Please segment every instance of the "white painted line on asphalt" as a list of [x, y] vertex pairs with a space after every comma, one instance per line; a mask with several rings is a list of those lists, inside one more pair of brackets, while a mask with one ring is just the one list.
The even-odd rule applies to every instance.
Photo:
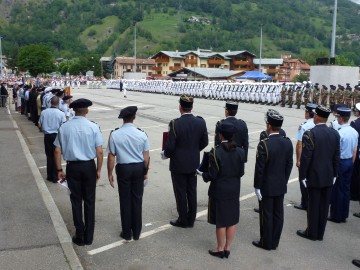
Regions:
[[[128, 241], [124, 240], [120, 240], [115, 242], [96, 249], [91, 250], [87, 252], [90, 255], [95, 255], [122, 245], [125, 243], [129, 243], [135, 241], [133, 240]], [[164, 225], [149, 231], [142, 233], [141, 234], [140, 239], [150, 236], [173, 227], [173, 226], [169, 224]], [[243, 201], [256, 196], [254, 192], [242, 196], [242, 197], [238, 200]], [[196, 214], [196, 218], [198, 218], [207, 215], [207, 209], [206, 209], [202, 211], [201, 211]], [[292, 183], [298, 180], [298, 178], [295, 178], [288, 181], [288, 184]]]
[[38, 138], [42, 138], [45, 136], [43, 135], [37, 135], [39, 136], [34, 136], [26, 137], [29, 139]]
[[54, 200], [49, 191], [41, 174], [36, 165], [34, 158], [33, 158], [22, 134], [19, 129], [17, 124], [13, 118], [10, 113], [10, 117], [13, 124], [14, 128], [18, 129], [16, 133], [22, 148], [24, 154], [26, 159], [34, 178], [36, 184], [42, 197], [44, 203], [48, 211], [58, 238], [62, 249], [68, 263], [71, 269], [80, 270], [84, 270], [77, 255], [74, 249], [71, 237], [59, 210], [56, 205]]

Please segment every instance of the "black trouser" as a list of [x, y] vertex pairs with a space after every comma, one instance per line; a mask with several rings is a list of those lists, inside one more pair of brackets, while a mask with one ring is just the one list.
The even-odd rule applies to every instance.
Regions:
[[[69, 188], [71, 192], [70, 197], [72, 207], [73, 219], [76, 230], [76, 237], [85, 241], [85, 243], [92, 243], [93, 239], [95, 220], [95, 208], [96, 186], [96, 166], [94, 160], [90, 160], [88, 161], [71, 161], [67, 162], [66, 171], [66, 176]], [[82, 203], [84, 200], [84, 221], [83, 216]]]
[[353, 169], [350, 187], [350, 196], [351, 200], [360, 200], [360, 159], [356, 159], [354, 164]]
[[278, 247], [283, 227], [284, 219], [284, 211], [283, 207], [284, 195], [279, 196], [269, 197], [263, 196], [261, 201], [259, 201], [260, 226], [260, 238], [261, 244], [264, 248], [269, 249], [274, 249]]
[[57, 177], [57, 170], [55, 162], [54, 154], [55, 148], [54, 144], [53, 144], [55, 139], [57, 135], [58, 134], [55, 133], [51, 134], [45, 134], [44, 138], [45, 152], [47, 160], [47, 180], [51, 180], [49, 181], [55, 182], [58, 180]]
[[140, 235], [142, 227], [142, 200], [144, 188], [144, 164], [142, 161], [141, 163], [121, 164], [116, 164], [116, 170], [118, 186], [120, 205], [121, 222], [122, 226], [123, 238], [131, 238], [131, 231], [133, 234], [134, 239], [138, 239]]
[[306, 189], [300, 180], [299, 184], [300, 183], [301, 199], [301, 204], [304, 209], [307, 209], [308, 207], [308, 194], [307, 187]]
[[174, 192], [176, 201], [177, 209], [179, 216], [179, 221], [182, 225], [187, 226], [192, 226], [195, 222], [197, 206], [197, 178], [195, 173], [185, 174], [180, 174], [171, 172], [172, 179]]
[[319, 240], [322, 240], [324, 235], [329, 209], [330, 202], [331, 198], [332, 186], [328, 187], [320, 188], [308, 188], [308, 205], [307, 216], [308, 222], [307, 235], [311, 238]]

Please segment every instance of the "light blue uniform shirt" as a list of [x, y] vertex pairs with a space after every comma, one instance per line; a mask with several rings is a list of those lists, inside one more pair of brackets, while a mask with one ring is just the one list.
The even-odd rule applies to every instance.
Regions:
[[314, 127], [315, 125], [312, 117], [305, 122], [300, 125], [297, 132], [295, 137], [297, 141], [302, 141], [303, 134], [308, 130]]
[[[54, 145], [62, 149], [62, 153], [64, 160], [69, 161], [86, 161], [94, 159], [96, 156], [96, 147], [102, 146], [104, 142], [99, 126], [82, 116], [75, 116], [72, 120], [65, 123], [60, 127], [59, 132], [54, 142]], [[47, 111], [48, 109], [44, 110]]]
[[66, 122], [65, 114], [57, 108], [48, 108], [47, 110], [43, 110], [41, 113], [39, 120], [42, 130], [44, 134], [51, 134], [58, 133], [58, 130], [61, 125], [65, 122]]
[[358, 142], [358, 137], [359, 135], [355, 129], [350, 126], [350, 124], [343, 124], [345, 125], [340, 125], [340, 127], [338, 130], [340, 137], [340, 159], [348, 159], [353, 157], [354, 149], [355, 148], [357, 148]]
[[131, 123], [126, 123], [120, 128], [112, 132], [109, 137], [109, 141], [107, 149], [107, 152], [112, 154], [116, 156], [116, 160], [117, 164], [139, 163], [144, 161], [143, 152], [150, 150], [148, 138], [145, 132], [138, 129]]

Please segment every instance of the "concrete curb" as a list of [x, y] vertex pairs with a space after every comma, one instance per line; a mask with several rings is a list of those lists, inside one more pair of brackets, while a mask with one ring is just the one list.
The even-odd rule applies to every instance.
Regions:
[[84, 270], [77, 255], [73, 247], [71, 237], [67, 229], [64, 221], [44, 181], [38, 168], [20, 131], [17, 124], [10, 113], [9, 115], [15, 129], [25, 156], [34, 177], [37, 186], [39, 190], [52, 221], [59, 240], [65, 256], [67, 262], [72, 270]]

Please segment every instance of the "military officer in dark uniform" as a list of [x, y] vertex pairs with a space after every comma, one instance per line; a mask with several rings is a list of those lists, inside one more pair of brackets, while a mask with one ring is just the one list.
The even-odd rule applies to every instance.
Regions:
[[231, 243], [234, 238], [236, 229], [236, 225], [239, 221], [239, 212], [240, 206], [239, 202], [240, 190], [240, 181], [244, 173], [245, 153], [244, 149], [237, 146], [233, 139], [234, 135], [237, 131], [236, 127], [228, 121], [223, 121], [219, 128], [219, 139], [222, 142], [210, 151], [209, 164], [208, 172], [204, 172], [202, 176], [205, 182], [211, 182], [209, 187], [208, 223], [216, 225], [217, 249], [208, 251], [210, 255], [222, 258], [225, 256], [227, 259], [230, 254]]
[[[354, 201], [360, 200], [360, 103], [356, 103], [358, 104], [355, 104], [355, 115], [357, 119], [352, 121], [350, 125], [358, 132], [359, 136], [356, 158], [354, 164], [351, 181], [350, 190], [350, 196], [351, 200], [356, 200]], [[354, 217], [355, 216], [360, 218], [360, 213], [354, 213]]]
[[283, 226], [284, 218], [284, 211], [283, 207], [284, 195], [287, 191], [287, 185], [293, 165], [293, 147], [290, 139], [279, 134], [283, 121], [283, 117], [279, 114], [273, 114], [269, 113], [267, 119], [266, 123], [269, 138], [259, 142], [257, 149], [255, 170], [254, 177], [254, 184], [255, 192], [258, 198], [260, 214], [260, 241], [252, 241], [254, 246], [268, 250], [275, 249], [278, 247]]
[[182, 116], [169, 122], [169, 132], [164, 151], [161, 154], [163, 159], [170, 158], [170, 168], [173, 185], [177, 208], [179, 216], [177, 220], [169, 222], [171, 225], [184, 228], [189, 227], [193, 227], [196, 218], [197, 200], [197, 185], [196, 170], [199, 166], [200, 160], [200, 151], [204, 149], [208, 144], [208, 136], [206, 124], [203, 118], [195, 116], [191, 113], [193, 106], [193, 97], [184, 94], [180, 98], [179, 110]]
[[108, 159], [107, 163], [109, 183], [114, 188], [114, 180], [112, 174], [115, 162], [115, 157], [117, 158], [116, 170], [120, 203], [120, 207], [122, 230], [120, 236], [126, 240], [131, 240], [132, 233], [134, 240], [138, 240], [140, 236], [142, 225], [142, 202], [144, 187], [144, 181], [146, 181], [150, 158], [149, 153], [149, 145], [148, 138], [144, 131], [137, 128], [133, 125], [137, 109], [137, 106], [130, 106], [121, 110], [119, 117], [123, 119], [123, 125], [110, 133], [108, 147]]
[[[70, 197], [73, 215], [73, 219], [76, 230], [76, 235], [72, 238], [73, 243], [80, 246], [92, 244], [95, 224], [95, 206], [96, 184], [100, 177], [101, 170], [103, 159], [103, 153], [102, 146], [104, 142], [102, 136], [99, 126], [93, 122], [86, 119], [88, 111], [88, 107], [92, 105], [91, 100], [80, 98], [71, 103], [69, 107], [75, 110], [75, 116], [72, 120], [65, 123], [60, 127], [58, 134], [54, 142], [55, 147], [55, 158], [59, 179], [67, 179], [68, 185], [71, 192]], [[66, 170], [66, 176], [61, 167], [61, 154], [63, 155], [63, 159], [67, 161]], [[84, 201], [84, 211], [82, 206]], [[95, 156], [97, 160], [95, 165]]]
[[247, 159], [249, 143], [248, 129], [246, 124], [242, 119], [238, 119], [235, 117], [237, 113], [238, 109], [238, 103], [229, 101], [225, 103], [225, 114], [226, 118], [217, 122], [215, 130], [215, 146], [220, 144], [221, 143], [219, 137], [219, 128], [222, 122], [229, 122], [233, 124], [237, 129], [237, 131], [234, 136], [234, 140], [238, 146], [244, 149], [245, 153], [245, 161], [246, 163]]
[[337, 175], [338, 171], [340, 152], [340, 138], [338, 132], [326, 126], [326, 122], [331, 112], [331, 110], [321, 105], [316, 108], [314, 120], [315, 127], [305, 132], [302, 139], [303, 147], [301, 158], [299, 173], [299, 180], [308, 191], [308, 198], [309, 196], [308, 207], [307, 221], [308, 227], [304, 230], [298, 230], [297, 234], [302, 237], [312, 240], [318, 240], [322, 241], [324, 235], [331, 196], [332, 187]]
[[[260, 134], [259, 142], [261, 142], [261, 141], [269, 138], [268, 130], [267, 129], [263, 131]], [[265, 117], [265, 122], [266, 122], [269, 115], [272, 114], [279, 114], [279, 112], [275, 110], [271, 109], [270, 109], [266, 112]], [[279, 130], [279, 134], [284, 137], [286, 137], [286, 133], [282, 128]], [[259, 208], [254, 208], [254, 211], [258, 213], [259, 213]]]

